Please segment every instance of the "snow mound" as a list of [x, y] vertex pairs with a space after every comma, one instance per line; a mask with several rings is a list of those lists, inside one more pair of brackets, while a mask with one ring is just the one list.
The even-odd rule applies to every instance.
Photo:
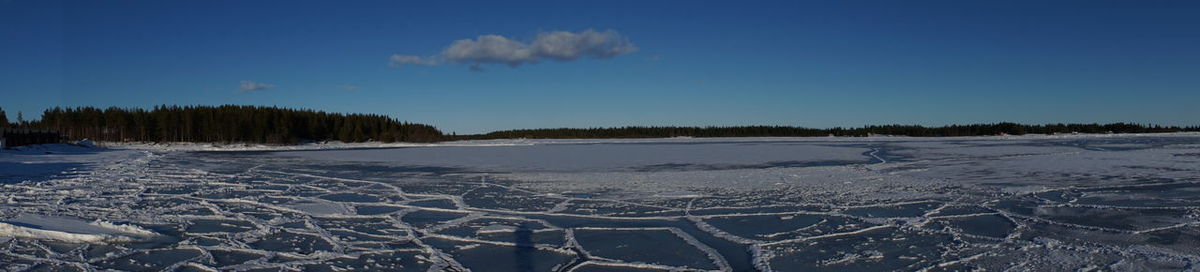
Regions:
[[122, 225], [100, 220], [90, 222], [79, 219], [63, 217], [22, 214], [14, 218], [0, 222], [0, 236], [79, 243], [113, 243], [130, 242], [158, 236], [155, 232], [133, 225]]
[[75, 145], [83, 147], [92, 148], [96, 146], [94, 142], [89, 139], [82, 139], [84, 140], [77, 141], [75, 144]]

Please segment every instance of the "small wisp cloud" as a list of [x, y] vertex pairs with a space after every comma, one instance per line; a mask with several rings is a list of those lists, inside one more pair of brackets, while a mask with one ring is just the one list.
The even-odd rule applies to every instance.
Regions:
[[241, 92], [248, 92], [264, 90], [270, 89], [275, 87], [275, 85], [256, 82], [247, 80], [240, 81], [240, 88], [239, 88]]
[[580, 32], [556, 31], [538, 33], [532, 42], [526, 43], [499, 35], [483, 35], [473, 39], [463, 39], [454, 42], [437, 55], [426, 57], [410, 55], [392, 55], [390, 59], [392, 66], [454, 64], [467, 65], [473, 70], [482, 70], [482, 65], [491, 64], [503, 64], [514, 68], [524, 64], [534, 64], [545, 60], [572, 61], [582, 58], [605, 59], [635, 52], [638, 48], [625, 37], [613, 30], [599, 31], [588, 29]]

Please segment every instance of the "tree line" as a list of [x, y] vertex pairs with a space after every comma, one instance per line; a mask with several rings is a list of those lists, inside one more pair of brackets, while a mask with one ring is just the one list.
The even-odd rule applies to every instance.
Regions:
[[889, 135], [923, 137], [968, 136], [1074, 133], [1156, 133], [1167, 132], [1200, 131], [1200, 126], [1183, 127], [1173, 126], [1146, 125], [1127, 123], [1095, 124], [1059, 124], [1029, 125], [1013, 123], [995, 123], [990, 124], [956, 125], [929, 127], [914, 125], [881, 125], [852, 128], [833, 128], [823, 129], [787, 126], [733, 126], [685, 127], [663, 126], [635, 126], [604, 128], [562, 128], [506, 130], [477, 135], [467, 135], [455, 137], [461, 139], [480, 139], [543, 138], [554, 139], [577, 138], [651, 138], [674, 137], [800, 137]]
[[332, 140], [347, 142], [379, 141], [384, 142], [432, 142], [444, 140], [445, 136], [437, 129], [428, 125], [403, 122], [384, 115], [330, 113], [319, 111], [272, 107], [224, 105], [220, 106], [157, 106], [151, 109], [109, 107], [105, 109], [90, 107], [62, 108], [58, 107], [44, 111], [40, 120], [21, 123], [20, 127], [54, 130], [71, 139], [89, 139], [107, 141], [256, 143], [291, 144], [307, 141], [319, 141]]
[[164, 106], [149, 109], [108, 107], [104, 109], [93, 107], [55, 108], [44, 111], [40, 120], [29, 121], [18, 115], [17, 122], [10, 122], [5, 112], [0, 108], [0, 127], [10, 127], [55, 130], [70, 139], [89, 139], [106, 141], [252, 143], [291, 144], [312, 141], [379, 142], [433, 142], [451, 140], [538, 138], [551, 139], [580, 138], [744, 137], [800, 137], [889, 135], [923, 137], [1082, 133], [1148, 133], [1200, 131], [1200, 126], [1179, 127], [1125, 123], [1097, 124], [1055, 124], [1033, 125], [1010, 123], [936, 126], [930, 127], [915, 125], [882, 125], [851, 128], [811, 128], [792, 126], [710, 126], [706, 127], [638, 126], [599, 128], [560, 128], [508, 130], [472, 135], [447, 135], [432, 126], [405, 122], [383, 115], [330, 113], [319, 111], [273, 107], [225, 105], [221, 106]]

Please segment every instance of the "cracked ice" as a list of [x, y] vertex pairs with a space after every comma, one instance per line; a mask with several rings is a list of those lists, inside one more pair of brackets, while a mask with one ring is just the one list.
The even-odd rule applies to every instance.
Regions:
[[1200, 256], [1200, 134], [1159, 134], [924, 138], [893, 137], [600, 140], [507, 140], [369, 149], [206, 152], [161, 148], [90, 149], [49, 146], [0, 153], [0, 268], [8, 270], [138, 270], [339, 271], [362, 270], [415, 271], [781, 271], [910, 270], [1171, 270], [1196, 269]]

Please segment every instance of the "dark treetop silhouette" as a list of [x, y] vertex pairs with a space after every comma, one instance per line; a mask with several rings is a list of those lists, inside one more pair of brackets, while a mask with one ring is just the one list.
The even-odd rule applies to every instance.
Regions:
[[892, 135], [921, 137], [1043, 134], [1066, 133], [1150, 133], [1192, 131], [1200, 131], [1200, 126], [1179, 127], [1125, 123], [1099, 124], [1056, 124], [1034, 125], [1007, 123], [956, 125], [933, 127], [914, 125], [884, 125], [853, 128], [811, 128], [791, 126], [738, 126], [716, 127], [635, 126], [604, 128], [556, 128], [508, 130], [472, 135], [446, 135], [433, 126], [399, 121], [391, 117], [375, 114], [346, 114], [309, 110], [272, 107], [224, 105], [220, 106], [157, 106], [150, 110], [112, 107], [103, 109], [93, 107], [55, 108], [44, 111], [40, 120], [8, 124], [0, 110], [0, 126], [55, 130], [70, 139], [92, 139], [105, 141], [202, 142], [293, 144], [305, 141], [333, 140], [347, 142], [379, 141], [384, 142], [431, 142], [453, 140], [522, 138], [636, 138], [687, 137], [802, 137]]

